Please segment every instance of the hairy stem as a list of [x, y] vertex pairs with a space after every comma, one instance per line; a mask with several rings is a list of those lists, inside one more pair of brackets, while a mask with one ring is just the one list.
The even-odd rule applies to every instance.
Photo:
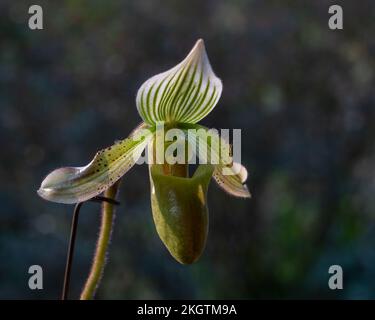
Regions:
[[[90, 273], [82, 291], [80, 298], [82, 300], [88, 300], [93, 299], [97, 288], [98, 288], [102, 276], [106, 261], [107, 254], [107, 250], [111, 237], [113, 224], [115, 216], [114, 204], [103, 201], [102, 208], [101, 224], [96, 249], [94, 256], [93, 261], [91, 268]], [[119, 181], [105, 191], [104, 197], [109, 198], [115, 200], [117, 193], [120, 181]]]

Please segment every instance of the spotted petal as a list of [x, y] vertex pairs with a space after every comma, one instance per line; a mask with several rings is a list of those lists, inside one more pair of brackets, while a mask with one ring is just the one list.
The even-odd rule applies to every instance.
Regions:
[[213, 176], [220, 187], [233, 196], [247, 198], [251, 197], [250, 193], [245, 183], [248, 175], [246, 168], [239, 163], [233, 161], [231, 154], [231, 145], [214, 130], [210, 130], [204, 126], [198, 125], [188, 125], [183, 126], [189, 142], [193, 147], [193, 151], [197, 154], [200, 161], [215, 164], [215, 168]]
[[208, 59], [203, 40], [200, 39], [185, 59], [175, 67], [167, 71], [154, 76], [145, 82], [138, 91], [136, 101], [139, 114], [146, 123], [150, 125], [154, 125], [158, 122], [164, 121], [168, 123], [178, 122], [187, 123], [196, 123], [210, 113], [217, 103], [221, 95], [222, 89], [222, 84], [220, 79], [215, 76]]
[[90, 163], [83, 167], [66, 167], [57, 169], [53, 171], [44, 179], [38, 192], [41, 197], [50, 201], [69, 204], [85, 201], [101, 193], [113, 184], [119, 179], [133, 166], [152, 137], [153, 131], [146, 128], [146, 124], [142, 124], [134, 130], [128, 138], [117, 142], [112, 146], [98, 152]]

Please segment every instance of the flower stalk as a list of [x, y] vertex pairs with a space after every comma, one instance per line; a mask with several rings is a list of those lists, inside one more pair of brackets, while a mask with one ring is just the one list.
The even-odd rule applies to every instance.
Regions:
[[[107, 250], [110, 242], [115, 216], [115, 204], [108, 202], [102, 202], [102, 212], [101, 223], [98, 240], [91, 268], [90, 273], [82, 291], [80, 298], [80, 300], [89, 300], [93, 299], [102, 277], [107, 257]], [[115, 200], [116, 198], [120, 182], [120, 180], [113, 185], [107, 189], [104, 193], [104, 197]]]

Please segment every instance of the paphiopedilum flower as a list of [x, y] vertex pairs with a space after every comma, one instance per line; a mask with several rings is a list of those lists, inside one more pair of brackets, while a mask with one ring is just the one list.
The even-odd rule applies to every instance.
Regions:
[[[46, 200], [69, 204], [86, 201], [98, 195], [107, 189], [123, 176], [137, 161], [146, 147], [148, 151], [151, 192], [151, 203], [153, 216], [158, 234], [172, 255], [181, 263], [191, 263], [197, 260], [204, 249], [208, 228], [208, 212], [206, 196], [209, 183], [212, 177], [226, 192], [238, 197], [251, 197], [245, 183], [248, 171], [240, 164], [229, 161], [222, 156], [220, 150], [230, 150], [230, 145], [226, 140], [214, 134], [208, 140], [209, 128], [196, 124], [214, 109], [222, 93], [222, 81], [214, 74], [208, 59], [203, 40], [198, 40], [188, 56], [180, 63], [171, 69], [150, 78], [140, 87], [136, 99], [137, 109], [143, 121], [126, 139], [117, 142], [113, 145], [98, 152], [90, 163], [83, 167], [68, 167], [56, 169], [43, 180], [38, 194]], [[187, 145], [196, 143], [208, 150], [208, 155], [197, 152], [198, 158], [216, 159], [216, 163], [201, 164], [190, 178], [188, 171], [188, 163], [177, 163], [173, 164], [154, 162], [155, 150], [164, 152], [168, 144], [160, 144], [157, 139], [161, 124], [165, 130], [178, 129], [183, 133], [183, 139]]]

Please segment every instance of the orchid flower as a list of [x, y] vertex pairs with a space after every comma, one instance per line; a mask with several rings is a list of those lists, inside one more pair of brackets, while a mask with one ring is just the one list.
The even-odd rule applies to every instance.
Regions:
[[[109, 188], [128, 172], [142, 156], [145, 149], [149, 160], [149, 173], [151, 188], [151, 203], [153, 216], [157, 231], [161, 239], [174, 258], [181, 263], [188, 264], [195, 262], [203, 251], [208, 233], [208, 212], [206, 196], [209, 183], [212, 177], [222, 189], [232, 195], [245, 198], [251, 196], [245, 184], [247, 177], [247, 171], [241, 164], [228, 161], [221, 156], [219, 149], [212, 147], [217, 144], [222, 149], [230, 150], [231, 146], [226, 140], [215, 134], [208, 139], [204, 136], [210, 133], [209, 128], [196, 124], [211, 112], [218, 102], [222, 92], [222, 81], [214, 74], [208, 59], [203, 40], [199, 39], [184, 60], [171, 69], [152, 77], [142, 84], [136, 96], [136, 103], [139, 114], [143, 121], [126, 139], [117, 142], [111, 146], [98, 152], [90, 163], [83, 167], [65, 167], [54, 170], [44, 179], [37, 193], [44, 199], [55, 202], [69, 204], [84, 202], [100, 194]], [[204, 163], [199, 165], [194, 173], [190, 178], [188, 170], [189, 163], [178, 163], [168, 164], [151, 161], [160, 150], [163, 152], [170, 144], [162, 145], [157, 142], [161, 124], [168, 129], [178, 129], [183, 133], [182, 140], [188, 145], [197, 143], [205, 149], [209, 149], [208, 159], [217, 159], [216, 163]], [[197, 158], [204, 158], [203, 152], [196, 152]]]

